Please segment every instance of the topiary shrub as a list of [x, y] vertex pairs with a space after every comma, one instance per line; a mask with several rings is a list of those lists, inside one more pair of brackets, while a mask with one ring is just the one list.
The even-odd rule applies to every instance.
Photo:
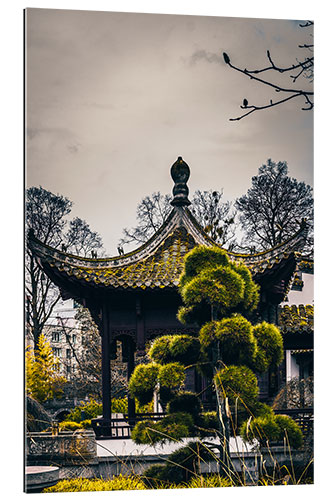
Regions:
[[170, 356], [170, 352], [169, 345], [170, 347], [170, 342], [173, 336], [171, 335], [164, 335], [164, 336], [156, 338], [153, 342], [148, 352], [148, 356], [149, 356], [151, 360], [157, 363], [164, 364], [168, 363], [172, 360]]
[[255, 357], [254, 366], [257, 372], [266, 372], [269, 366], [277, 366], [283, 361], [283, 340], [279, 330], [275, 325], [264, 322], [260, 323], [253, 327], [253, 333], [257, 343], [257, 352]]
[[257, 348], [257, 343], [254, 337], [252, 324], [242, 316], [238, 314], [230, 318], [226, 318], [217, 322], [215, 335], [220, 344], [221, 356], [225, 364], [240, 364], [247, 363], [254, 358]]
[[200, 356], [200, 343], [198, 339], [189, 335], [183, 334], [185, 335], [168, 335], [155, 339], [148, 353], [149, 357], [154, 361], [158, 363], [164, 364], [172, 362], [178, 362], [187, 366], [197, 362]]
[[198, 430], [198, 434], [202, 437], [210, 436], [216, 432], [214, 431], [218, 431], [220, 427], [219, 422], [216, 411], [213, 411], [209, 412], [205, 412], [201, 414], [200, 414], [199, 418], [197, 422]]
[[280, 432], [280, 438], [281, 440], [286, 437], [288, 444], [293, 448], [297, 449], [301, 447], [303, 443], [303, 435], [301, 430], [297, 423], [290, 417], [285, 415], [275, 415], [275, 421], [279, 428]]
[[201, 347], [198, 338], [193, 337], [189, 335], [176, 335], [172, 337], [169, 348], [170, 350], [170, 355], [172, 360], [180, 363], [186, 366], [192, 365], [198, 361], [200, 357]]
[[184, 271], [180, 278], [180, 286], [182, 287], [190, 280], [203, 270], [211, 267], [220, 266], [225, 266], [229, 264], [229, 260], [227, 255], [225, 251], [217, 247], [213, 248], [208, 247], [204, 246], [196, 246], [190, 253], [185, 256], [184, 263]]
[[177, 413], [168, 415], [159, 421], [158, 422], [144, 421], [138, 422], [132, 431], [131, 437], [134, 442], [138, 444], [149, 444], [162, 443], [170, 441], [177, 441], [185, 437], [189, 437], [191, 435], [193, 427], [194, 426], [192, 417], [187, 413]]
[[160, 398], [163, 402], [167, 402], [174, 396], [175, 390], [180, 388], [180, 386], [184, 383], [185, 379], [185, 370], [184, 366], [179, 363], [169, 363], [165, 365], [160, 365], [158, 375], [158, 379], [160, 386]]
[[213, 268], [209, 268], [202, 271], [181, 289], [181, 293], [184, 303], [188, 306], [201, 303], [203, 300], [209, 303], [217, 303], [222, 311], [236, 306], [244, 298], [244, 284], [242, 279], [238, 273], [228, 267], [219, 267]]
[[237, 264], [231, 262], [230, 264], [235, 271], [240, 275], [243, 280], [244, 286], [244, 297], [242, 302], [245, 310], [252, 311], [258, 306], [259, 300], [259, 285], [255, 284], [252, 278], [251, 272], [249, 270], [243, 263]]
[[252, 444], [256, 439], [261, 445], [265, 446], [268, 440], [269, 441], [275, 442], [279, 440], [280, 430], [277, 424], [274, 420], [274, 416], [266, 416], [262, 417], [258, 417], [243, 423], [243, 424], [240, 430], [240, 433], [244, 440], [248, 441]]
[[153, 363], [147, 364], [141, 364], [136, 366], [131, 376], [129, 383], [129, 389], [130, 393], [133, 398], [137, 398], [140, 404], [144, 405], [148, 403], [152, 400], [155, 388], [157, 384], [158, 377], [160, 365]]
[[92, 419], [88, 419], [81, 421], [80, 425], [83, 427], [81, 428], [88, 429], [92, 427], [91, 420]]
[[196, 421], [202, 410], [202, 404], [199, 398], [193, 393], [188, 391], [185, 391], [178, 394], [168, 403], [167, 408], [167, 413], [185, 412], [189, 413]]
[[238, 398], [238, 404], [243, 404], [247, 406], [253, 405], [256, 401], [259, 390], [256, 376], [247, 366], [235, 366], [231, 365], [222, 369], [215, 375], [214, 380], [217, 386], [228, 399], [230, 404], [235, 404]]
[[303, 436], [301, 430], [295, 421], [288, 416], [280, 415], [268, 415], [256, 418], [251, 421], [244, 422], [241, 428], [241, 436], [250, 443], [257, 439], [262, 446], [266, 446], [268, 441], [270, 444], [279, 443], [283, 443], [286, 438], [291, 448], [298, 448], [302, 446], [303, 442]]

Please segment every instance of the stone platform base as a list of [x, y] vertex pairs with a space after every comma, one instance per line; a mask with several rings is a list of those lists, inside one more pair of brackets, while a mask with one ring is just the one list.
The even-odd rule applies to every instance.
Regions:
[[41, 492], [45, 488], [55, 485], [59, 480], [59, 467], [45, 466], [25, 466], [25, 492], [30, 493], [36, 493]]

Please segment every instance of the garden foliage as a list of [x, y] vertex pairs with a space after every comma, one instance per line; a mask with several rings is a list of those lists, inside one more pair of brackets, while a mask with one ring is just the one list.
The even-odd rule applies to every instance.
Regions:
[[[198, 327], [200, 335], [167, 335], [154, 340], [148, 352], [152, 363], [137, 366], [131, 378], [129, 385], [132, 396], [137, 397], [140, 402], [147, 402], [153, 398], [154, 393], [158, 394], [160, 401], [169, 414], [165, 419], [153, 424], [149, 422], [140, 422], [133, 430], [133, 440], [142, 443], [165, 441], [168, 429], [171, 439], [189, 436], [203, 436], [208, 425], [211, 433], [218, 428], [218, 421], [216, 415], [203, 415], [200, 403], [194, 394], [183, 391], [183, 384], [187, 368], [193, 366], [211, 377], [220, 396], [232, 411], [238, 411], [238, 427], [252, 415], [251, 435], [247, 432], [243, 433], [244, 438], [252, 441], [256, 427], [256, 418], [265, 423], [268, 437], [274, 440], [282, 435], [281, 419], [273, 414], [272, 410], [258, 401], [258, 383], [254, 372], [265, 372], [269, 367], [280, 364], [283, 357], [283, 344], [282, 337], [277, 327], [264, 321], [253, 325], [251, 316], [259, 302], [259, 289], [252, 279], [250, 271], [241, 263], [231, 261], [225, 251], [217, 247], [197, 246], [186, 255], [184, 263], [184, 270], [180, 278], [179, 290], [184, 304], [179, 310], [178, 319], [185, 324]], [[296, 424], [288, 417], [284, 417], [284, 430], [292, 435], [291, 440], [298, 444], [295, 428]], [[158, 479], [164, 477], [165, 469], [154, 469]], [[180, 420], [174, 417], [178, 415], [190, 414], [193, 426], [183, 416]]]

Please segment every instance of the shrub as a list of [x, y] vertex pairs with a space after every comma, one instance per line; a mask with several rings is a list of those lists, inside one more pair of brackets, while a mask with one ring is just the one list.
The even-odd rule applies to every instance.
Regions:
[[209, 412], [205, 412], [200, 415], [197, 424], [199, 428], [199, 434], [201, 437], [213, 435], [211, 434], [215, 432], [213, 431], [219, 430], [219, 422], [216, 411], [213, 411]]
[[161, 387], [172, 389], [176, 389], [182, 385], [185, 379], [185, 371], [183, 366], [179, 363], [169, 363], [165, 365], [160, 366], [158, 377], [159, 382]]
[[163, 364], [168, 363], [172, 360], [170, 356], [170, 342], [172, 338], [172, 335], [164, 335], [166, 336], [159, 337], [154, 340], [148, 352], [149, 357], [155, 362]]
[[199, 460], [207, 460], [211, 457], [211, 453], [201, 442], [193, 442], [181, 448], [170, 454], [165, 465], [155, 465], [146, 470], [145, 474], [141, 478], [148, 487], [159, 487], [174, 484], [184, 487], [181, 483], [190, 481], [194, 477], [194, 473], [198, 468], [198, 464]]
[[185, 391], [178, 394], [168, 403], [167, 408], [167, 412], [169, 413], [182, 412], [186, 412], [192, 415], [193, 418], [196, 419], [202, 410], [202, 404], [199, 398], [193, 393], [188, 391]]
[[141, 479], [135, 476], [125, 476], [119, 475], [110, 480], [94, 479], [85, 479], [81, 478], [65, 480], [60, 481], [54, 486], [45, 489], [42, 491], [46, 493], [59, 492], [72, 492], [95, 491], [104, 491], [127, 490], [142, 490], [147, 489]]
[[75, 431], [79, 429], [83, 429], [83, 426], [79, 423], [72, 421], [64, 421], [59, 423], [59, 430], [64, 431], [62, 430], [69, 431]]
[[200, 355], [200, 343], [198, 339], [189, 335], [183, 334], [185, 335], [168, 335], [155, 339], [148, 353], [151, 359], [156, 362], [163, 364], [174, 362], [178, 362], [183, 364], [186, 366], [195, 363], [198, 359]]
[[98, 403], [93, 399], [85, 403], [83, 402], [72, 410], [71, 411], [66, 418], [66, 421], [71, 421], [79, 423], [83, 420], [95, 418], [102, 413], [102, 404]]
[[129, 389], [131, 396], [137, 398], [140, 404], [144, 405], [148, 403], [152, 400], [157, 381], [160, 365], [153, 363], [147, 364], [141, 364], [136, 367], [133, 372], [130, 379], [129, 384]]
[[199, 335], [199, 339], [201, 344], [204, 348], [208, 348], [215, 340], [216, 342], [216, 333], [218, 322], [216, 321], [212, 321], [205, 323], [200, 330]]
[[168, 415], [159, 421], [158, 422], [144, 421], [138, 422], [135, 426], [132, 432], [132, 440], [138, 444], [154, 444], [158, 442], [163, 443], [163, 442], [179, 440], [182, 438], [190, 436], [193, 426], [193, 418], [187, 413], [176, 413]]
[[92, 427], [91, 420], [92, 419], [88, 419], [81, 421], [80, 425], [81, 423], [82, 428], [87, 429]]
[[187, 366], [191, 365], [197, 362], [200, 356], [200, 351], [201, 347], [198, 339], [189, 335], [175, 335], [171, 338], [170, 347], [170, 354], [173, 361], [181, 363]]
[[266, 441], [278, 441], [280, 433], [279, 428], [273, 417], [263, 416], [265, 417], [258, 417], [252, 420], [248, 420], [247, 422], [244, 422], [241, 428], [240, 433], [244, 440], [251, 442], [258, 440], [261, 445], [266, 445]]
[[236, 272], [240, 275], [243, 280], [244, 284], [244, 296], [243, 303], [246, 310], [250, 311], [254, 310], [257, 306], [259, 301], [259, 286], [253, 282], [251, 273], [247, 267], [243, 264], [239, 264], [231, 263], [231, 265]]
[[225, 251], [216, 247], [212, 248], [204, 246], [196, 246], [193, 250], [185, 256], [184, 263], [184, 271], [180, 278], [180, 286], [183, 287], [187, 281], [191, 279], [204, 269], [211, 267], [220, 266], [227, 266], [229, 263], [229, 259]]
[[221, 356], [224, 363], [229, 364], [243, 364], [244, 362], [248, 363], [252, 359], [253, 359], [257, 349], [257, 344], [253, 334], [253, 328], [250, 322], [240, 315], [235, 315], [235, 316], [218, 321], [216, 325], [216, 339], [220, 342]]
[[303, 443], [303, 435], [297, 423], [290, 417], [282, 415], [267, 415], [269, 416], [258, 417], [249, 422], [244, 422], [241, 429], [241, 434], [244, 439], [252, 443], [256, 438], [260, 443], [261, 445], [265, 446], [268, 440], [272, 443], [277, 442], [284, 442], [285, 437], [291, 448], [299, 448]]
[[256, 376], [247, 366], [234, 366], [232, 365], [222, 369], [215, 375], [214, 379], [218, 387], [228, 398], [230, 404], [235, 404], [238, 397], [240, 402], [248, 406], [255, 403], [259, 390]]
[[185, 305], [200, 304], [203, 300], [211, 304], [218, 304], [222, 311], [235, 307], [244, 298], [244, 284], [242, 279], [238, 273], [228, 267], [219, 267], [203, 270], [200, 274], [187, 283], [181, 290], [181, 294]]
[[258, 350], [257, 351], [255, 366], [257, 371], [263, 372], [267, 370], [269, 366], [274, 365], [276, 366], [280, 364], [283, 358], [283, 340], [279, 329], [274, 325], [264, 321], [253, 328], [253, 334], [257, 341]]
[[297, 423], [290, 417], [285, 415], [275, 415], [275, 421], [279, 428], [280, 432], [280, 437], [281, 441], [286, 436], [288, 442], [291, 447], [296, 449], [301, 447], [303, 443], [303, 435], [301, 430]]

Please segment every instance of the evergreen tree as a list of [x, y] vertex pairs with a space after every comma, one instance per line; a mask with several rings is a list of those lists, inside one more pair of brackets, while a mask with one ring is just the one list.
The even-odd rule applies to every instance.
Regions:
[[[216, 419], [211, 420], [203, 414], [195, 394], [181, 393], [181, 379], [176, 376], [183, 369], [193, 366], [213, 380], [217, 398], [221, 443], [224, 453], [226, 467], [230, 467], [228, 443], [229, 439], [229, 416], [237, 414], [238, 424], [250, 417], [259, 417], [275, 422], [276, 417], [271, 408], [258, 401], [259, 389], [255, 372], [264, 372], [271, 366], [280, 364], [283, 357], [283, 343], [281, 334], [276, 326], [265, 322], [253, 325], [251, 321], [251, 314], [256, 309], [259, 298], [259, 289], [252, 279], [250, 272], [242, 263], [231, 262], [224, 250], [199, 246], [189, 252], [185, 259], [184, 270], [180, 278], [179, 288], [184, 304], [178, 312], [178, 317], [181, 322], [192, 326], [196, 324], [199, 328], [199, 336], [181, 335], [159, 337], [153, 343], [148, 353], [152, 363], [148, 365], [138, 365], [130, 381], [130, 390], [137, 393], [143, 391], [147, 400], [152, 398], [154, 391], [159, 391], [161, 399], [165, 398], [163, 391], [161, 371], [164, 367], [171, 371], [169, 381], [173, 381], [174, 385], [166, 395], [168, 416], [156, 424], [140, 422], [133, 432], [133, 439], [139, 442], [153, 442], [165, 440], [168, 428], [171, 439], [202, 434], [202, 430], [206, 425], [216, 430]], [[175, 364], [179, 370], [173, 373], [171, 369]], [[186, 413], [191, 413], [191, 419], [185, 419]]]
[[27, 394], [36, 400], [41, 403], [51, 399], [60, 397], [62, 394], [62, 389], [67, 380], [58, 374], [57, 369], [58, 360], [54, 358], [50, 345], [43, 334], [41, 334], [38, 341], [38, 348], [34, 355], [32, 348], [27, 348], [26, 355], [26, 388]]

